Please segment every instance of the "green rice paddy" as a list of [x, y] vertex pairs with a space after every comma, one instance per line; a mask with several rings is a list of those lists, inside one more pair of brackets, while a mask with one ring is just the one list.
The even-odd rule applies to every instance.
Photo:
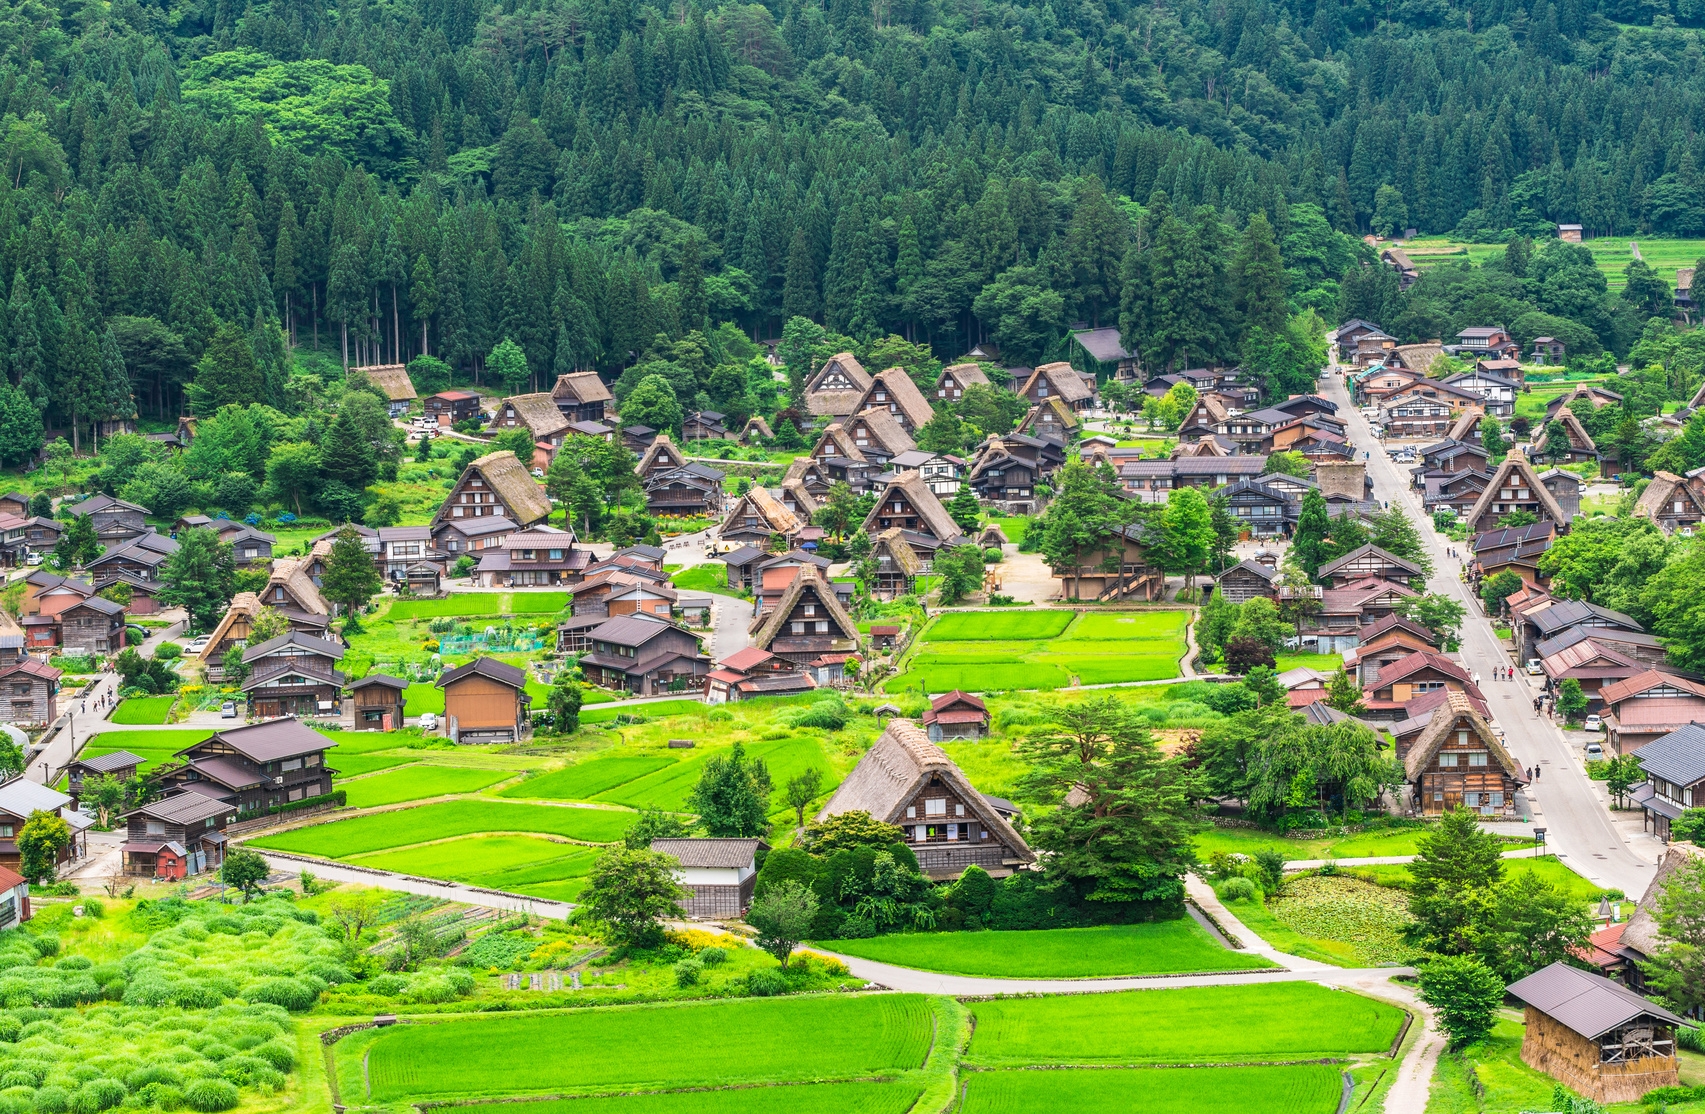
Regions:
[[1310, 983], [1290, 982], [1263, 985], [1200, 987], [1047, 997], [999, 999], [972, 1004], [976, 1024], [966, 1057], [990, 1066], [1025, 1063], [1084, 1064], [1162, 1064], [1306, 1059], [1385, 1051], [1396, 1037], [1404, 1014], [1395, 1006]]
[[903, 672], [884, 685], [888, 692], [917, 691], [936, 693], [957, 689], [974, 691], [1058, 689], [1075, 683], [1089, 685], [1159, 680], [1180, 676], [1179, 662], [1186, 651], [1187, 611], [1084, 612], [1033, 610], [990, 612], [951, 612], [938, 617], [923, 633]]
[[[724, 1090], [671, 1092], [528, 1102], [524, 1114], [803, 1114], [906, 1114], [917, 1101], [921, 1089], [914, 1083], [896, 1081], [745, 1087]], [[466, 1114], [513, 1114], [505, 1109], [488, 1109], [484, 1103], [466, 1107]]]
[[904, 934], [828, 942], [818, 945], [829, 950], [904, 967], [966, 975], [995, 977], [1062, 978], [1169, 974], [1274, 967], [1262, 957], [1226, 950], [1189, 917], [1175, 920], [1141, 924], [1069, 929]]
[[419, 760], [416, 755], [396, 755], [384, 754], [364, 755], [333, 752], [333, 758], [329, 762], [340, 779], [353, 777], [410, 763]]
[[366, 867], [453, 881], [558, 900], [572, 900], [577, 897], [597, 856], [596, 850], [530, 835], [496, 835], [425, 844], [353, 857], [352, 861]]
[[1041, 1071], [1013, 1070], [965, 1073], [964, 1103], [957, 1109], [966, 1114], [1017, 1114], [1043, 1110], [1071, 1110], [1083, 1114], [1123, 1114], [1135, 1110], [1148, 1114], [1196, 1114], [1200, 1111], [1235, 1111], [1241, 1114], [1330, 1114], [1338, 1108], [1342, 1087], [1340, 1068], [1326, 1063], [1283, 1066]]
[[[627, 1007], [491, 1018], [468, 1018], [388, 1029], [371, 1042], [366, 1058], [370, 1097], [377, 1102], [403, 1102], [452, 1097], [578, 1093], [866, 1078], [919, 1068], [932, 1043], [933, 1027], [928, 1000], [915, 994], [719, 1001], [675, 1007]], [[540, 1055], [547, 1048], [561, 1054]]]
[[583, 709], [580, 719], [583, 724], [611, 721], [620, 715], [636, 715], [651, 719], [703, 710], [707, 707], [700, 699], [659, 700], [652, 703], [619, 707]]
[[[720, 747], [594, 758], [570, 767], [507, 787], [497, 794], [505, 798], [597, 801], [631, 807], [680, 811], [686, 809], [688, 796], [699, 779], [706, 759], [729, 749]], [[748, 756], [764, 760], [777, 791], [776, 802], [787, 781], [812, 768], [821, 771], [827, 785], [836, 780], [823, 757], [822, 744], [812, 737], [750, 742], [745, 748]]]
[[472, 793], [513, 776], [511, 771], [418, 764], [399, 770], [378, 774], [342, 785], [347, 793], [347, 803], [350, 807], [363, 808], [454, 794]]
[[400, 600], [393, 603], [385, 618], [396, 620], [431, 618], [487, 616], [495, 618], [507, 615], [548, 615], [564, 610], [569, 606], [570, 594], [566, 592], [531, 592], [495, 593], [455, 593], [443, 599], [421, 600]]
[[110, 718], [112, 723], [132, 725], [157, 725], [166, 723], [171, 709], [176, 700], [175, 696], [133, 697], [124, 699], [114, 710]]
[[622, 755], [593, 758], [564, 769], [531, 779], [499, 791], [498, 796], [516, 798], [586, 800], [674, 764], [673, 756], [657, 755]]
[[210, 737], [214, 733], [207, 729], [168, 729], [164, 730], [138, 730], [101, 732], [87, 740], [78, 757], [90, 758], [123, 750], [133, 753], [145, 759], [138, 772], [145, 772], [175, 757], [177, 752]]
[[488, 799], [472, 799], [436, 803], [381, 813], [377, 813], [265, 836], [249, 841], [253, 846], [338, 859], [460, 836], [504, 832], [548, 834], [591, 843], [611, 842], [619, 838], [634, 818], [629, 811], [524, 804]]

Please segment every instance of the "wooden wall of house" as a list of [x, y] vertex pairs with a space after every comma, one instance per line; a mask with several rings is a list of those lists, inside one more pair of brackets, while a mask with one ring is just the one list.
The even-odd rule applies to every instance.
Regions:
[[1598, 1043], [1575, 1032], [1529, 1005], [1525, 1010], [1526, 1031], [1521, 1052], [1521, 1059], [1531, 1067], [1561, 1081], [1573, 1090], [1600, 1103], [1634, 1102], [1647, 1092], [1659, 1087], [1679, 1085], [1676, 1057], [1655, 1057], [1615, 1064], [1601, 1063]]
[[458, 728], [463, 731], [500, 727], [513, 727], [519, 719], [519, 702], [516, 690], [491, 679], [472, 673], [445, 686], [446, 717], [456, 717]]

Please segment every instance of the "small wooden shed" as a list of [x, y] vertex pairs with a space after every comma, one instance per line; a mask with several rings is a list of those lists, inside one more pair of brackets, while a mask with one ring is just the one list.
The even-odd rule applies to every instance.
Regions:
[[769, 851], [769, 846], [761, 840], [746, 838], [684, 838], [654, 840], [650, 849], [674, 857], [679, 865], [678, 880], [693, 893], [681, 904], [685, 915], [695, 919], [733, 918], [743, 915], [751, 904], [759, 862], [759, 851]]
[[404, 725], [405, 707], [404, 695], [408, 682], [388, 675], [373, 673], [349, 685], [354, 707], [354, 727], [358, 730], [376, 730], [389, 731], [399, 729]]
[[521, 740], [528, 726], [530, 697], [525, 690], [527, 675], [524, 670], [489, 657], [480, 657], [461, 666], [444, 671], [435, 683], [444, 690], [446, 706], [444, 729], [452, 740], [459, 743], [511, 743]]
[[1685, 1023], [1673, 1013], [1611, 980], [1558, 961], [1509, 986], [1508, 992], [1525, 1003], [1526, 1032], [1520, 1056], [1526, 1064], [1557, 1079], [1580, 1094], [1602, 1104], [1636, 1102], [1651, 1089], [1679, 1084], [1675, 1029]]

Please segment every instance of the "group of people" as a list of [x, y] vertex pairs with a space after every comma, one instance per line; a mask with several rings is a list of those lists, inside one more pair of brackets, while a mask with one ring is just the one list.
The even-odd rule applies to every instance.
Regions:
[[1494, 680], [1511, 681], [1515, 679], [1516, 671], [1513, 667], [1504, 667], [1498, 666], [1494, 668]]

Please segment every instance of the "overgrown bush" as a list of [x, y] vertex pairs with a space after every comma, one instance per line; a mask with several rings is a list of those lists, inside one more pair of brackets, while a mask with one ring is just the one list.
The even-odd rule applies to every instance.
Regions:
[[1246, 877], [1231, 877], [1219, 885], [1218, 891], [1221, 898], [1226, 901], [1245, 901], [1255, 899], [1260, 892], [1255, 883]]
[[764, 997], [775, 996], [787, 993], [789, 984], [785, 976], [778, 970], [762, 968], [750, 972], [745, 978], [745, 988], [747, 995], [755, 997]]

